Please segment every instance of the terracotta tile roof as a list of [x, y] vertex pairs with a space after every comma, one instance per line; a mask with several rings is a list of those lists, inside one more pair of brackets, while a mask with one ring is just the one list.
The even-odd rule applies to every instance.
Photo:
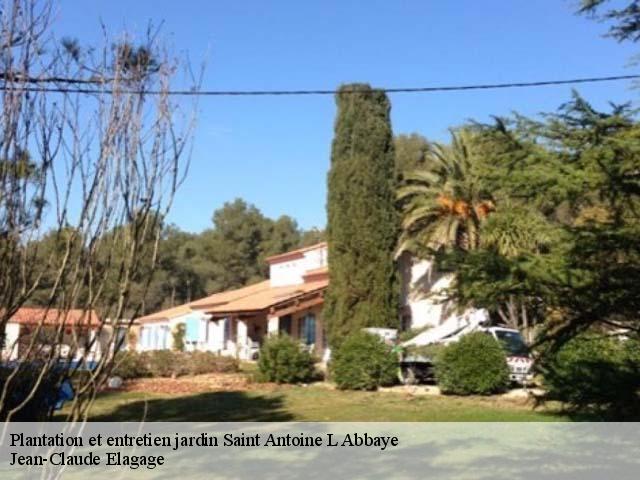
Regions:
[[323, 266], [318, 268], [307, 270], [304, 274], [304, 276], [311, 275], [319, 274], [324, 273], [328, 273], [328, 266]]
[[192, 312], [192, 309], [190, 308], [190, 304], [185, 304], [177, 306], [138, 318], [136, 321], [140, 323], [146, 323], [158, 321], [167, 320]]
[[194, 309], [201, 309], [205, 306], [212, 306], [224, 304], [271, 289], [270, 288], [270, 280], [265, 280], [258, 283], [237, 289], [217, 293], [193, 302], [189, 305]]
[[190, 313], [194, 311], [202, 311], [204, 306], [208, 307], [225, 304], [243, 297], [257, 293], [270, 288], [270, 281], [266, 280], [261, 282], [237, 289], [217, 293], [192, 302], [177, 306], [141, 317], [135, 321], [142, 324], [169, 320], [176, 317]]
[[92, 325], [97, 326], [100, 322], [98, 316], [94, 310], [88, 311], [80, 309], [73, 309], [66, 311], [55, 309], [50, 309], [31, 307], [21, 307], [8, 321], [8, 323], [29, 324], [40, 324], [42, 321], [44, 325], [57, 325], [61, 323], [72, 325]]
[[[213, 314], [239, 313], [246, 312], [253, 312], [265, 310], [271, 307], [297, 298], [304, 295], [321, 291], [325, 289], [328, 285], [328, 280], [323, 280], [308, 282], [303, 284], [278, 287], [270, 287], [268, 282], [263, 282], [250, 293], [238, 297], [232, 300], [222, 303], [210, 304], [200, 301], [198, 306], [192, 304], [192, 307]], [[233, 293], [237, 291], [224, 293]]]
[[313, 269], [307, 271], [303, 274], [303, 278], [305, 282], [310, 282], [324, 279], [328, 277], [328, 266], [324, 266], [319, 268]]
[[320, 243], [290, 251], [280, 254], [272, 256], [266, 258], [266, 262], [270, 264], [302, 257], [304, 253], [309, 251], [318, 249], [323, 248], [327, 246], [327, 242], [320, 242]]

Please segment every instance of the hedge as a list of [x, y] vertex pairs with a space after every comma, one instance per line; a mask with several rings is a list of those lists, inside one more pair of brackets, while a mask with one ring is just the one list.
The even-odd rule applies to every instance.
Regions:
[[230, 373], [239, 371], [239, 365], [237, 360], [231, 357], [222, 356], [215, 353], [198, 351], [190, 352], [183, 352], [167, 350], [157, 350], [142, 352], [130, 351], [119, 353], [116, 357], [115, 366], [111, 374], [126, 379], [149, 377], [167, 377], [213, 373]]

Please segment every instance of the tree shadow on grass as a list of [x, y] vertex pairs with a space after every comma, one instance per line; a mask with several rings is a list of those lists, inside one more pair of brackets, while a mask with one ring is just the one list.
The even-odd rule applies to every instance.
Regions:
[[640, 422], [640, 407], [637, 405], [625, 405], [623, 406], [594, 406], [590, 408], [578, 409], [562, 409], [552, 415], [562, 416], [567, 418], [573, 422]]
[[118, 405], [114, 410], [107, 414], [91, 416], [90, 421], [141, 421], [208, 422], [289, 421], [294, 419], [293, 415], [285, 410], [283, 396], [250, 395], [241, 391], [225, 391], [223, 392], [212, 392], [180, 397], [145, 400], [138, 400]]

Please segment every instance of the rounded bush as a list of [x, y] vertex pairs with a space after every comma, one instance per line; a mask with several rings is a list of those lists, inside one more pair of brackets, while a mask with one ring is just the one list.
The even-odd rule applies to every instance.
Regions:
[[262, 380], [270, 382], [281, 383], [301, 383], [311, 381], [314, 376], [314, 357], [296, 340], [284, 334], [269, 337], [263, 344], [261, 348], [258, 363], [259, 372]]
[[239, 371], [239, 364], [238, 360], [232, 357], [224, 356], [211, 352], [197, 351], [184, 353], [179, 356], [184, 357], [184, 363], [190, 375], [194, 375], [214, 373], [234, 373]]
[[447, 345], [435, 359], [436, 378], [442, 392], [451, 394], [466, 395], [475, 394], [486, 395], [505, 391], [509, 384], [509, 370], [506, 359], [506, 354], [499, 342], [489, 335], [481, 332], [475, 332], [463, 336], [457, 342]]
[[339, 389], [364, 390], [374, 390], [380, 386], [392, 385], [397, 381], [398, 369], [398, 356], [378, 336], [365, 332], [359, 332], [346, 337], [332, 355], [330, 366], [333, 381]]
[[151, 376], [144, 354], [135, 351], [117, 352], [114, 362], [114, 367], [112, 370], [111, 374], [125, 379], [131, 379]]
[[148, 369], [152, 377], [174, 377], [183, 375], [188, 372], [187, 361], [180, 353], [169, 350], [152, 350], [154, 351], [145, 352], [143, 357], [146, 357]]
[[636, 419], [640, 413], [640, 343], [636, 340], [620, 340], [600, 335], [589, 335], [585, 334], [572, 339], [555, 352], [543, 356], [540, 367], [548, 399], [561, 401], [567, 410], [578, 414], [595, 415], [600, 419]]

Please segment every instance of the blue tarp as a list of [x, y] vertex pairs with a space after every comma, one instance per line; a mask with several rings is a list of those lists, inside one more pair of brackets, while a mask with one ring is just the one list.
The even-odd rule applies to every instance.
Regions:
[[59, 389], [57, 393], [57, 398], [55, 402], [54, 409], [57, 410], [61, 409], [66, 401], [70, 401], [74, 399], [75, 393], [71, 382], [67, 379], [61, 384]]

